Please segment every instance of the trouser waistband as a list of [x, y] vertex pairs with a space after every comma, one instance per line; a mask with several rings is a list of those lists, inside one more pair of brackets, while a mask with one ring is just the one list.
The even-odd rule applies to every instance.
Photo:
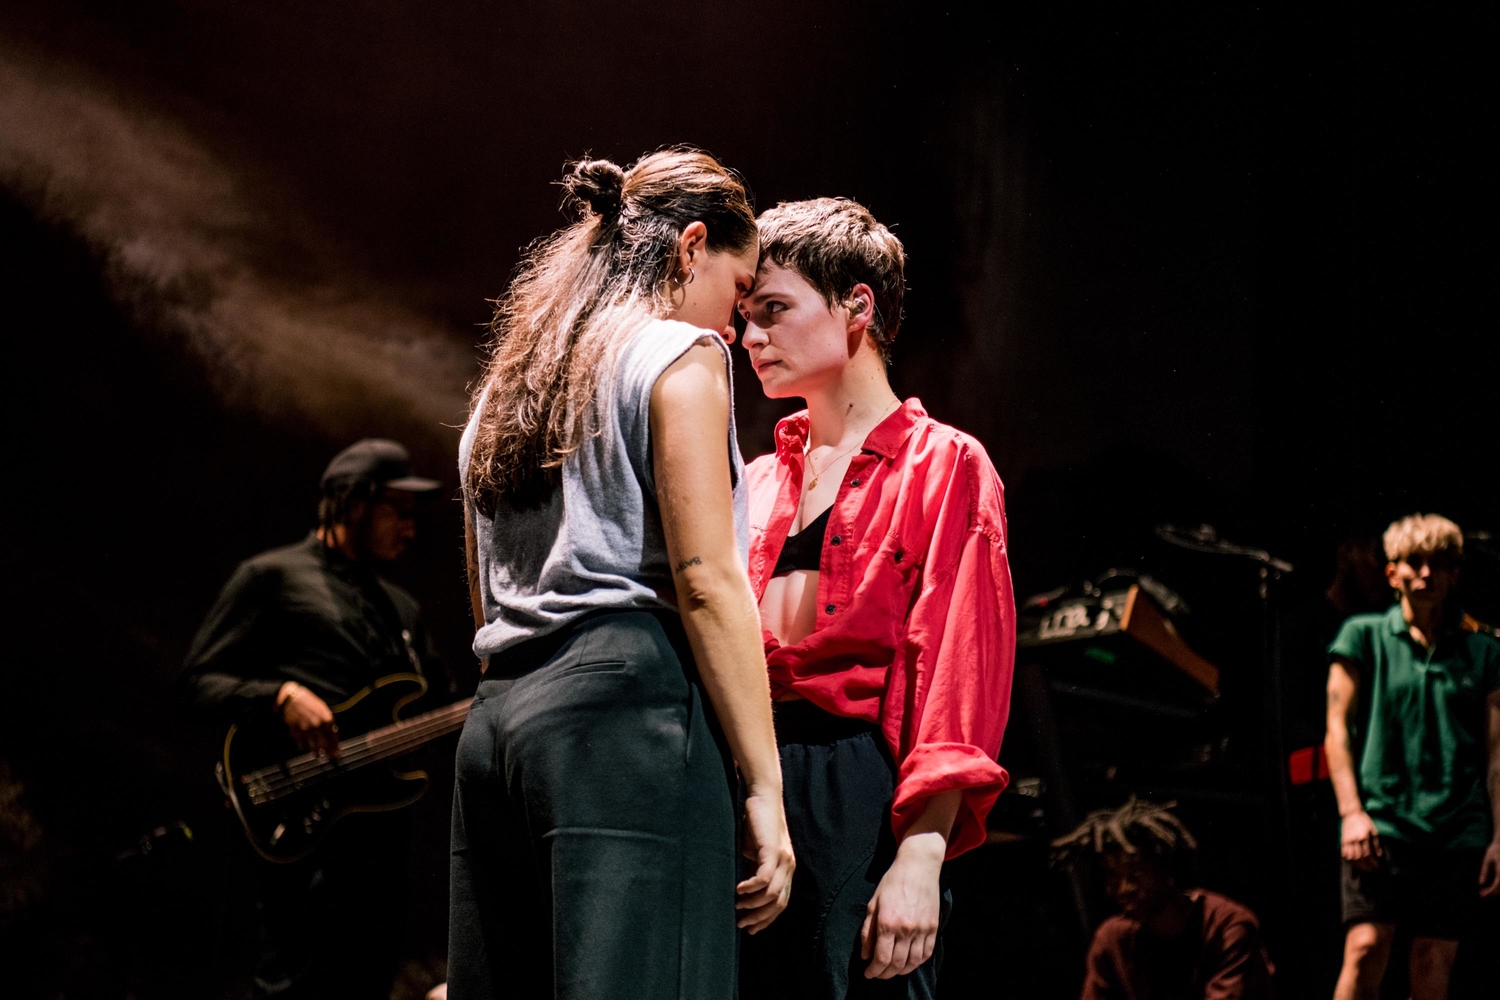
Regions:
[[673, 645], [686, 647], [685, 638], [678, 642], [682, 634], [681, 617], [674, 611], [634, 608], [604, 608], [586, 613], [553, 632], [511, 646], [494, 655], [482, 679], [487, 680], [514, 679], [538, 669], [554, 658], [563, 647], [581, 631], [598, 623], [600, 619], [621, 615], [648, 614], [658, 619]]
[[773, 702], [773, 713], [778, 745], [794, 744], [825, 745], [867, 734], [879, 735], [879, 727], [872, 723], [831, 713], [804, 699]]

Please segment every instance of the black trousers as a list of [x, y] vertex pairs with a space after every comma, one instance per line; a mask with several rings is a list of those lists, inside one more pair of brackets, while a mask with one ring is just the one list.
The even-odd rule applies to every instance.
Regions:
[[516, 676], [486, 678], [480, 685], [457, 748], [451, 863], [449, 993], [452, 1000], [489, 1000], [496, 997], [584, 1000], [731, 1000], [735, 985], [735, 818], [727, 752], [710, 708], [699, 687], [677, 616], [626, 611], [592, 616], [567, 631], [509, 651], [491, 666]]
[[[943, 953], [941, 932], [932, 958], [909, 975], [886, 980], [866, 980], [859, 935], [870, 899], [895, 857], [896, 846], [889, 819], [894, 791], [894, 769], [882, 734], [871, 724], [832, 715], [804, 701], [775, 703], [787, 818], [797, 862], [790, 905], [774, 924], [754, 936], [744, 934], [741, 944], [741, 1000], [929, 1000], [936, 996], [936, 980]], [[951, 894], [944, 887], [941, 920], [945, 924], [951, 907]]]

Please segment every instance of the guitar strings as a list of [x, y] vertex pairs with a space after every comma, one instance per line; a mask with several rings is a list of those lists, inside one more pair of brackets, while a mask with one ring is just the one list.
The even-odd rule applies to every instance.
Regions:
[[351, 769], [368, 762], [402, 754], [426, 741], [461, 725], [470, 705], [464, 702], [398, 723], [379, 731], [352, 738], [344, 743], [338, 758], [328, 758], [309, 753], [293, 758], [284, 765], [275, 765], [248, 773], [244, 776], [252, 781], [259, 779], [264, 793], [268, 799], [275, 799], [332, 773]]
[[258, 775], [261, 779], [260, 794], [269, 802], [337, 775], [375, 761], [398, 756], [415, 749], [431, 739], [459, 728], [460, 720], [455, 719], [446, 724], [439, 722], [412, 727], [399, 734], [399, 738], [387, 738], [374, 748], [347, 752], [334, 759], [304, 755], [296, 768], [284, 772], [278, 768], [273, 775]]
[[342, 744], [339, 758], [329, 758], [310, 753], [301, 754], [282, 765], [272, 765], [247, 774], [250, 779], [258, 778], [267, 783], [276, 782], [284, 784], [286, 778], [302, 778], [317, 772], [345, 767], [386, 751], [388, 747], [397, 747], [409, 743], [412, 737], [423, 736], [460, 721], [467, 713], [467, 703], [463, 703], [463, 711], [443, 709], [347, 740]]

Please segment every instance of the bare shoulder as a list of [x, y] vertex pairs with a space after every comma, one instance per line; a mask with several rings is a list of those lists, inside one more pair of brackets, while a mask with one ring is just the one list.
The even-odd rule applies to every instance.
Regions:
[[664, 370], [652, 389], [652, 405], [700, 405], [708, 401], [728, 398], [728, 379], [722, 347], [713, 342], [713, 334], [705, 333]]

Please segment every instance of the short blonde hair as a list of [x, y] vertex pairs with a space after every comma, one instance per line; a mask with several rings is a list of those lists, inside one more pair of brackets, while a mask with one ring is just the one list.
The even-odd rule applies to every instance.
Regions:
[[1429, 557], [1439, 553], [1449, 554], [1457, 560], [1463, 555], [1463, 533], [1456, 523], [1439, 515], [1418, 513], [1408, 516], [1392, 523], [1383, 535], [1384, 549], [1389, 562], [1400, 562], [1418, 554]]

